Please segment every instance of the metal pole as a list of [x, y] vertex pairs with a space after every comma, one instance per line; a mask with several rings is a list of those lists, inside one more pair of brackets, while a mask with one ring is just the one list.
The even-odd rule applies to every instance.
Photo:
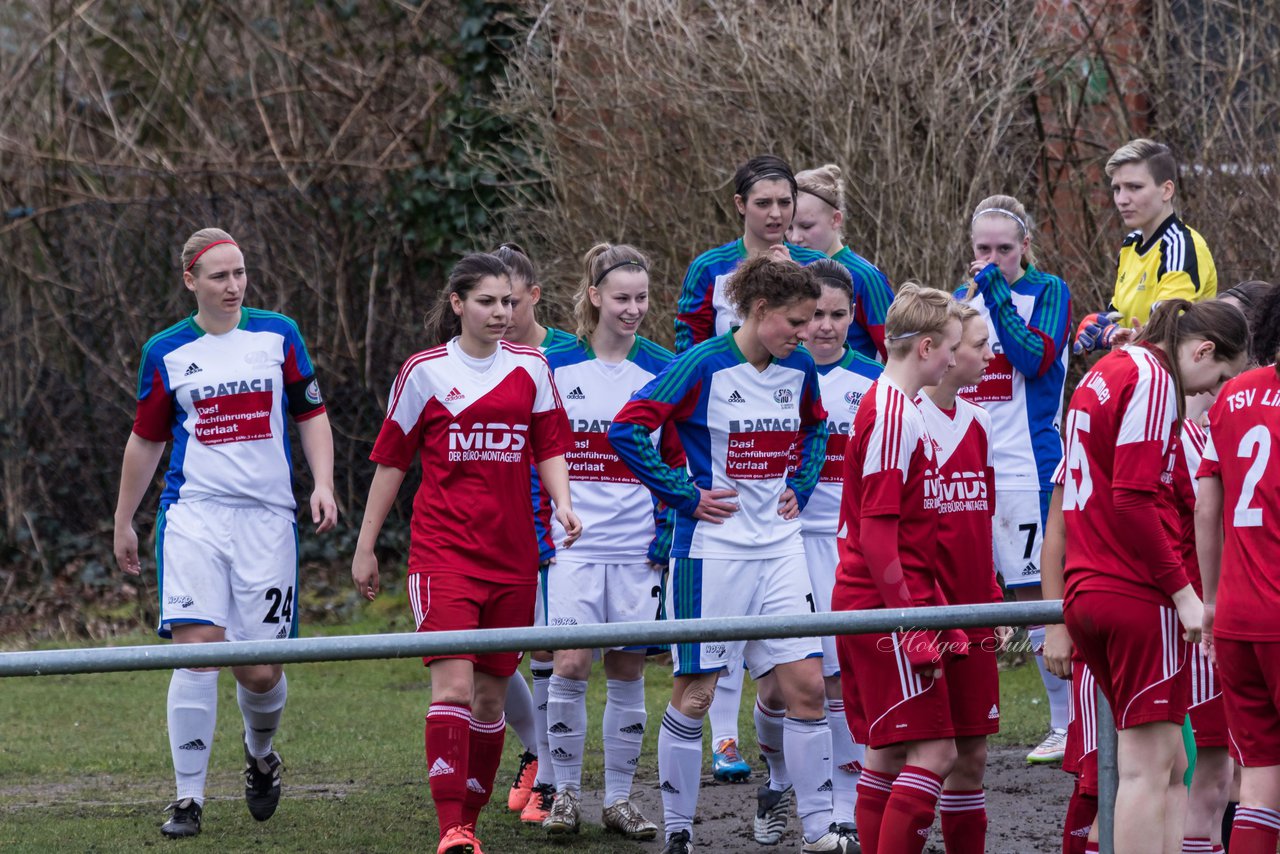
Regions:
[[375, 659], [539, 649], [566, 649], [661, 644], [713, 640], [742, 640], [883, 632], [908, 628], [933, 629], [1030, 625], [1063, 622], [1061, 601], [1047, 601], [804, 614], [764, 617], [745, 617], [424, 633], [409, 633], [192, 644], [159, 644], [143, 646], [0, 653], [0, 677], [260, 664]]
[[1098, 811], [1097, 815], [1100, 854], [1114, 854], [1115, 801], [1118, 789], [1118, 735], [1111, 707], [1100, 688], [1096, 688], [1097, 755], [1098, 769]]

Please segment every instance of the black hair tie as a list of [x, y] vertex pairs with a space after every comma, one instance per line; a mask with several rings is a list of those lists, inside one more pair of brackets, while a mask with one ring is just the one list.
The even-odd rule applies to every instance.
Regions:
[[649, 269], [640, 262], [636, 260], [626, 260], [617, 263], [607, 268], [598, 275], [593, 282], [593, 286], [598, 287], [608, 274], [613, 271], [623, 267], [635, 267], [647, 273]]

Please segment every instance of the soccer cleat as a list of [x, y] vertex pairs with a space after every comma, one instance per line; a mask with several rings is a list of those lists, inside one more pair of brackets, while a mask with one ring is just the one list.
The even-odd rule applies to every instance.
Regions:
[[516, 776], [509, 792], [507, 804], [509, 811], [520, 813], [528, 801], [530, 792], [535, 782], [538, 766], [537, 756], [531, 752], [525, 751], [521, 756]]
[[686, 830], [682, 830], [668, 836], [661, 854], [690, 854], [693, 850], [690, 832]]
[[753, 824], [753, 838], [760, 845], [777, 845], [781, 840], [787, 826], [789, 809], [793, 791], [790, 787], [782, 791], [772, 790], [767, 783], [757, 790], [757, 809]]
[[473, 825], [455, 825], [444, 832], [437, 849], [437, 854], [483, 854], [478, 839], [476, 838]]
[[543, 828], [550, 836], [558, 836], [572, 833], [576, 835], [580, 830], [580, 808], [579, 797], [576, 793], [566, 790], [555, 794], [551, 807], [542, 824]]
[[861, 854], [861, 847], [852, 831], [848, 830], [846, 825], [832, 824], [827, 832], [813, 842], [805, 841], [801, 850], [803, 854]]
[[645, 818], [630, 800], [620, 800], [603, 809], [602, 824], [606, 830], [618, 833], [629, 839], [646, 841], [656, 838], [658, 828], [654, 823]]
[[521, 812], [520, 817], [521, 822], [541, 824], [545, 820], [549, 813], [555, 797], [555, 790], [552, 784], [536, 785], [531, 789], [529, 798]]
[[1066, 729], [1051, 729], [1043, 741], [1027, 755], [1026, 762], [1033, 764], [1048, 764], [1061, 762], [1065, 756]]
[[171, 812], [172, 816], [162, 825], [161, 832], [165, 837], [173, 838], [194, 837], [201, 832], [202, 806], [190, 797], [171, 803], [165, 808], [165, 812]]
[[256, 758], [250, 755], [246, 745], [245, 750], [245, 798], [250, 814], [258, 821], [267, 821], [274, 813], [278, 805], [281, 791], [281, 775], [284, 768], [279, 754], [273, 750], [266, 757]]
[[724, 782], [745, 782], [750, 776], [752, 767], [741, 757], [735, 739], [726, 739], [716, 746], [713, 752], [713, 775], [715, 779]]

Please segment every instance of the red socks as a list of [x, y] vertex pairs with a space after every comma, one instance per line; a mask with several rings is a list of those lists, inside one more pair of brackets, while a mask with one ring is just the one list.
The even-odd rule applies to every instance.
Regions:
[[475, 824], [480, 812], [490, 799], [495, 778], [501, 761], [506, 729], [505, 715], [493, 722], [482, 722], [471, 719], [468, 765], [468, 773], [462, 818], [463, 824]]
[[984, 791], [980, 789], [968, 791], [944, 791], [939, 802], [939, 809], [941, 816], [941, 826], [946, 851], [950, 854], [985, 854], [985, 837], [988, 823]]
[[1230, 840], [1230, 854], [1275, 854], [1277, 844], [1280, 839], [1280, 812], [1269, 809], [1239, 805], [1236, 810]]
[[448, 829], [463, 823], [463, 808], [466, 790], [471, 722], [471, 712], [468, 706], [432, 703], [428, 711], [424, 735], [429, 779], [429, 787], [436, 809], [442, 837]]
[[879, 846], [887, 854], [921, 854], [926, 843], [935, 817], [935, 810], [942, 788], [943, 779], [927, 769], [907, 764], [894, 780], [890, 797], [884, 809], [884, 816], [880, 827]]
[[877, 854], [880, 829], [885, 809], [892, 791], [893, 777], [864, 768], [857, 784], [857, 799], [855, 807], [855, 822], [858, 829], [859, 840], [864, 854]]
[[1078, 778], [1068, 806], [1064, 825], [1062, 854], [1084, 854], [1089, 833], [1096, 816], [1098, 807], [1096, 795], [1082, 791]]

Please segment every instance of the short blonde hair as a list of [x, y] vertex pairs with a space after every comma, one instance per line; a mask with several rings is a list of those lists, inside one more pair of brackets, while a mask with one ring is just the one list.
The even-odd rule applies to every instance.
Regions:
[[1176, 181], [1177, 165], [1170, 148], [1166, 145], [1147, 138], [1140, 138], [1131, 141], [1116, 150], [1108, 160], [1104, 172], [1109, 179], [1119, 167], [1133, 163], [1145, 163], [1157, 185], [1170, 181]]
[[936, 337], [944, 331], [950, 322], [961, 318], [961, 305], [950, 293], [913, 282], [907, 282], [901, 286], [887, 312], [885, 323], [885, 340], [887, 349], [891, 352], [899, 353], [911, 347], [911, 338], [918, 335]]

